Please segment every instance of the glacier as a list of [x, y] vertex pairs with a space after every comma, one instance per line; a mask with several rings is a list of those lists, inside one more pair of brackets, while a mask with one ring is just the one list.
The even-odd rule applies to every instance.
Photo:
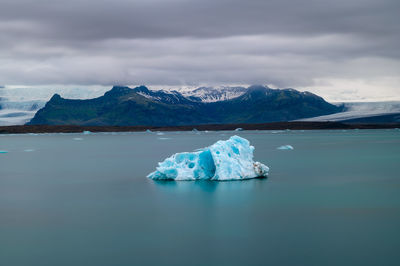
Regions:
[[187, 152], [177, 153], [167, 158], [162, 163], [161, 161], [154, 172], [150, 173], [147, 177], [154, 180], [174, 180], [178, 181], [189, 180], [216, 180], [223, 181], [248, 179], [267, 176], [269, 168], [262, 163], [253, 161], [253, 155], [254, 147], [250, 145], [249, 141], [239, 136], [233, 136], [226, 141], [221, 140], [208, 147], [197, 150], [193, 152]]

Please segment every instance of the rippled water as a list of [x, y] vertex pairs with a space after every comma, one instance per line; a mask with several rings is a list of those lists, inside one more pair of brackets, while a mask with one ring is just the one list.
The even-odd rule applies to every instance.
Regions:
[[[152, 133], [17, 135], [0, 135], [0, 150], [8, 152], [0, 154], [0, 265], [185, 265], [398, 265], [400, 240], [400, 130], [361, 130], [339, 131], [257, 131], [225, 132], [166, 132], [162, 136]], [[188, 151], [209, 145], [220, 139], [226, 139], [234, 133], [246, 138], [256, 147], [255, 159], [271, 167], [268, 179], [228, 182], [154, 182], [145, 177], [161, 160], [175, 152]], [[294, 150], [277, 150], [281, 145], [292, 145]]]

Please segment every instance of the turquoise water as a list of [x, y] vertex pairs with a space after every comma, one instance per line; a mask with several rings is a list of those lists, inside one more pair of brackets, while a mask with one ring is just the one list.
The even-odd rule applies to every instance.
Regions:
[[[173, 132], [160, 135], [153, 133], [15, 135], [0, 135], [0, 150], [9, 152], [0, 154], [0, 265], [58, 265], [296, 265], [399, 265], [400, 256], [400, 131], [395, 130], [333, 131], [262, 131], [181, 133]], [[268, 179], [228, 182], [156, 182], [146, 179], [146, 175], [154, 170], [158, 162], [175, 152], [188, 151], [209, 145], [220, 139], [225, 139], [234, 134], [247, 138], [256, 148], [255, 159], [271, 167]], [[292, 145], [295, 150], [276, 150], [280, 145]]]

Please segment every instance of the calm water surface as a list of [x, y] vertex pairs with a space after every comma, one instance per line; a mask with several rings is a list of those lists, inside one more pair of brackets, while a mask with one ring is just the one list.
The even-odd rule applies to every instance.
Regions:
[[[181, 133], [173, 132], [162, 135], [151, 133], [15, 135], [0, 135], [0, 150], [9, 151], [0, 155], [0, 266], [35, 265], [45, 266], [82, 265], [88, 266], [117, 265], [400, 265], [400, 130], [334, 131], [262, 131]], [[268, 179], [228, 182], [155, 182], [144, 177], [154, 170], [158, 162], [175, 152], [188, 151], [209, 145], [220, 139], [226, 139], [234, 133], [246, 138], [256, 147], [255, 159], [271, 167]], [[294, 151], [276, 150], [278, 146], [292, 144]]]

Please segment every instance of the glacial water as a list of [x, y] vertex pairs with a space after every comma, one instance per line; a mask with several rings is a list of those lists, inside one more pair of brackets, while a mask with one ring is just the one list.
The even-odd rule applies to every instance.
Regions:
[[[78, 265], [92, 266], [115, 265], [400, 265], [400, 130], [334, 130], [328, 131], [258, 131], [223, 132], [168, 132], [164, 134], [148, 133], [12, 135], [0, 135], [0, 183], [0, 265], [8, 266], [31, 265], [49, 266]], [[154, 170], [158, 162], [175, 153], [207, 146], [221, 139], [226, 139], [235, 134], [248, 139], [255, 148], [255, 159], [270, 167], [269, 178], [243, 181], [221, 182], [211, 181], [155, 182], [144, 177]], [[282, 145], [291, 145], [293, 150], [278, 150]]]

